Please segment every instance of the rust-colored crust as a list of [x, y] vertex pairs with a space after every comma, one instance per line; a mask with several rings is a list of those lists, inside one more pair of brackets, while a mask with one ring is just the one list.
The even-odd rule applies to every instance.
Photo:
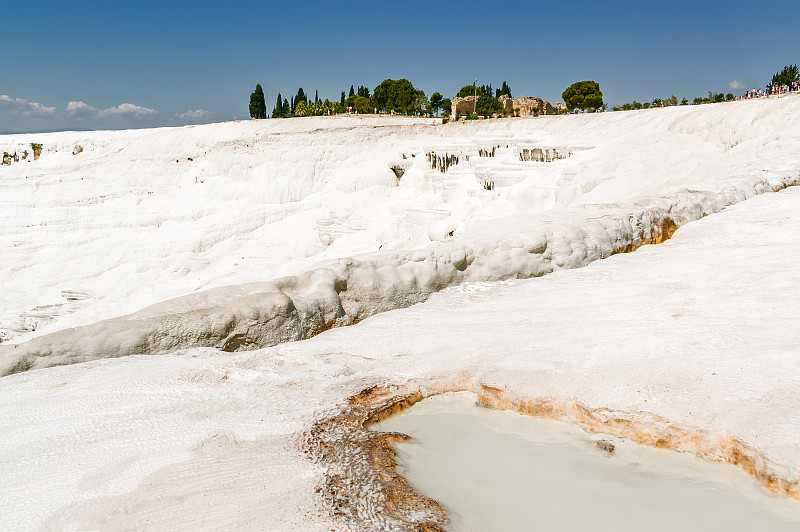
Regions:
[[591, 409], [570, 400], [552, 400], [528, 399], [500, 389], [482, 385], [478, 392], [478, 403], [486, 407], [515, 411], [519, 413], [536, 417], [577, 423], [587, 431], [611, 434], [654, 447], [693, 453], [697, 457], [710, 461], [731, 463], [741, 468], [753, 476], [765, 487], [779, 494], [800, 500], [800, 479], [784, 479], [776, 472], [785, 470], [756, 449], [740, 441], [728, 433], [711, 431], [706, 429], [675, 424], [664, 418], [647, 412], [620, 412], [602, 408]]
[[410, 439], [406, 434], [367, 431], [368, 425], [410, 406], [424, 398], [421, 393], [392, 393], [389, 388], [372, 386], [350, 397], [341, 413], [316, 422], [308, 433], [306, 450], [313, 459], [327, 467], [323, 484], [319, 489], [326, 508], [336, 517], [355, 530], [410, 530], [422, 532], [444, 532], [447, 521], [446, 512], [438, 502], [422, 495], [411, 488], [403, 477], [396, 472], [396, 453], [391, 443]]
[[323, 485], [319, 487], [324, 506], [347, 526], [356, 530], [406, 530], [424, 532], [445, 531], [448, 524], [447, 512], [438, 502], [415, 491], [396, 470], [397, 464], [393, 443], [408, 440], [409, 436], [401, 433], [368, 431], [368, 427], [432, 395], [455, 391], [477, 392], [479, 406], [508, 410], [535, 417], [576, 423], [588, 431], [610, 434], [655, 447], [694, 453], [697, 457], [712, 461], [731, 463], [748, 472], [767, 488], [779, 494], [800, 499], [800, 480], [783, 478], [775, 472], [784, 470], [760, 452], [728, 434], [675, 424], [666, 419], [647, 412], [621, 412], [601, 408], [592, 409], [570, 400], [526, 398], [499, 387], [487, 385], [467, 376], [454, 379], [432, 379], [408, 382], [402, 385], [373, 385], [349, 397], [338, 413], [317, 421], [307, 433], [305, 449], [310, 458], [326, 468]]

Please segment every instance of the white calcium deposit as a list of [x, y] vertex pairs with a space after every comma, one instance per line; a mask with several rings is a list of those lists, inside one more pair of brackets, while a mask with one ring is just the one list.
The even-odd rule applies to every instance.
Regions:
[[[581, 265], [651, 240], [665, 222], [681, 225], [753, 195], [795, 183], [800, 155], [795, 147], [800, 99], [793, 94], [784, 98], [640, 112], [433, 125], [429, 121], [386, 118], [322, 118], [262, 121], [125, 132], [62, 133], [0, 137], [7, 150], [20, 151], [28, 141], [45, 145], [40, 161], [24, 161], [2, 168], [3, 197], [0, 211], [3, 291], [0, 303], [0, 328], [7, 346], [0, 346], [0, 373], [129, 354], [166, 353], [181, 348], [212, 346], [231, 352], [306, 338], [322, 330], [424, 300], [431, 293], [459, 283], [535, 276]], [[125, 315], [108, 326], [53, 332]], [[554, 162], [528, 161], [536, 151], [561, 154]], [[456, 158], [444, 174], [429, 161]], [[391, 166], [406, 170], [399, 182]], [[8, 344], [36, 340], [9, 351]]]
[[[1, 468], [0, 528], [9, 529], [327, 529], [333, 526], [315, 491], [324, 472], [301, 451], [302, 434], [313, 421], [340, 408], [343, 399], [367, 386], [433, 377], [466, 377], [531, 398], [565, 398], [593, 408], [652, 413], [677, 423], [732, 435], [761, 452], [782, 478], [797, 479], [800, 465], [800, 327], [800, 245], [800, 194], [796, 188], [750, 197], [799, 181], [800, 97], [792, 97], [637, 112], [437, 125], [406, 119], [291, 119], [127, 132], [59, 133], [0, 137], [1, 151], [38, 141], [45, 145], [41, 160], [0, 167], [0, 270], [2, 274], [0, 370], [26, 359], [36, 369], [0, 378]], [[667, 243], [609, 257], [614, 250], [639, 243], [666, 217], [684, 225]], [[266, 346], [417, 302], [305, 340], [242, 353], [224, 352], [254, 339]], [[518, 151], [535, 147], [572, 151], [571, 156], [551, 162], [520, 161]], [[445, 173], [429, 168], [426, 153], [459, 153], [460, 161]], [[149, 345], [162, 355], [103, 358], [148, 351]], [[398, 183], [390, 164], [408, 167]], [[537, 279], [488, 282], [553, 272]], [[495, 157], [478, 156], [493, 146]]]

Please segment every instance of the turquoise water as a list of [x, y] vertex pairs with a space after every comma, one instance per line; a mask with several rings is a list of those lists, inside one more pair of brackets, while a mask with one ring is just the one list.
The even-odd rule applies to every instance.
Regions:
[[[397, 431], [413, 436], [413, 442], [397, 444], [400, 471], [416, 490], [441, 502], [450, 511], [453, 530], [481, 531], [512, 530], [663, 531], [800, 531], [800, 502], [772, 495], [758, 485], [755, 480], [735, 466], [705, 462], [689, 454], [649, 448], [618, 438], [587, 433], [573, 425], [477, 407], [475, 394], [461, 393], [432, 397], [370, 428], [374, 430]], [[595, 442], [601, 439], [614, 444], [613, 454], [602, 451]]]

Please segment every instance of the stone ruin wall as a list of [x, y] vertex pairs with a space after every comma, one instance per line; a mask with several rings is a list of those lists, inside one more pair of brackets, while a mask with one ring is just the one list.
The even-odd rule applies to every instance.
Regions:
[[549, 102], [537, 97], [523, 97], [514, 98], [513, 102], [514, 107], [520, 109], [520, 116], [533, 116], [536, 112], [540, 115], [549, 115], [556, 114], [553, 107]]
[[[507, 95], [501, 95], [498, 99], [503, 107], [504, 114], [509, 115], [513, 114], [513, 109], [519, 109], [519, 116], [534, 116], [534, 110], [540, 115], [551, 115], [557, 113], [556, 109], [564, 105], [559, 103], [554, 106], [549, 102], [537, 97], [526, 97], [524, 96], [512, 99]], [[451, 110], [451, 116], [455, 117], [467, 115], [471, 114], [475, 108], [476, 100], [476, 96], [468, 96], [466, 97], [456, 97], [452, 99]]]
[[476, 105], [476, 96], [468, 96], [466, 97], [456, 97], [452, 99], [451, 108], [451, 116], [458, 117], [456, 116], [468, 115], [472, 113]]
[[500, 103], [503, 107], [504, 114], [509, 115], [513, 114], [514, 104], [514, 100], [509, 96], [503, 93], [498, 99]]

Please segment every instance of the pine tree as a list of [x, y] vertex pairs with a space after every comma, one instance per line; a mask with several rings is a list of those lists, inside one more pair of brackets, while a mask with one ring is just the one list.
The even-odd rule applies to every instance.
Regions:
[[260, 119], [266, 118], [266, 105], [263, 90], [260, 84], [257, 84], [255, 89], [250, 98], [249, 110], [251, 118]]
[[562, 93], [562, 97], [567, 107], [570, 111], [576, 108], [583, 110], [587, 108], [602, 109], [604, 104], [602, 99], [603, 95], [598, 83], [592, 80], [587, 80], [573, 83]]
[[783, 70], [773, 75], [770, 86], [776, 86], [789, 85], [794, 82], [800, 81], [800, 77], [797, 65], [788, 65], [783, 68]]
[[442, 94], [438, 92], [434, 92], [431, 96], [430, 101], [430, 105], [438, 117], [438, 111], [442, 106], [443, 98]]
[[272, 118], [279, 118], [284, 117], [283, 110], [282, 97], [280, 93], [278, 93], [276, 104], [273, 110], [272, 114]]

